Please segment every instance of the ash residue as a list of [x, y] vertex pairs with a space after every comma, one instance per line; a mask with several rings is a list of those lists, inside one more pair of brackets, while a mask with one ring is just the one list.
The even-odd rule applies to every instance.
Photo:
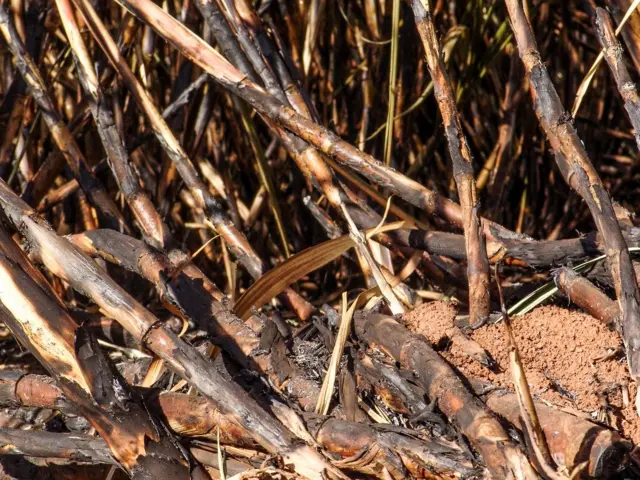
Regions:
[[311, 380], [316, 381], [321, 384], [322, 383], [331, 354], [324, 345], [323, 343], [316, 341], [296, 340], [293, 345], [291, 358], [301, 369], [304, 373], [305, 377]]

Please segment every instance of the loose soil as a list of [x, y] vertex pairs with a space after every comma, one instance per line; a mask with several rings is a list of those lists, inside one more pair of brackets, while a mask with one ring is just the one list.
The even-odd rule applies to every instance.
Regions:
[[[544, 306], [536, 309], [528, 314], [512, 319], [513, 330], [521, 355], [532, 394], [538, 400], [544, 401], [578, 415], [587, 416], [595, 420], [599, 414], [614, 428], [637, 444], [640, 443], [640, 420], [633, 407], [637, 387], [629, 378], [624, 356], [620, 353], [612, 358], [600, 359], [622, 346], [619, 335], [589, 315], [555, 306]], [[494, 371], [471, 359], [455, 341], [455, 329], [453, 322], [457, 311], [452, 305], [439, 302], [430, 302], [422, 305], [403, 317], [405, 325], [415, 333], [424, 335], [444, 357], [465, 376], [489, 381], [495, 385], [513, 389], [508, 364], [508, 353], [505, 326], [501, 323], [485, 326], [468, 335], [492, 355], [498, 366]], [[624, 407], [621, 384], [629, 383], [629, 403]]]

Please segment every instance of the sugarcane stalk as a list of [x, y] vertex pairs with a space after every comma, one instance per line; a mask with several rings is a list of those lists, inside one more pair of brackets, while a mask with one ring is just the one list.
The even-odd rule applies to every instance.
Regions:
[[32, 58], [28, 53], [13, 24], [10, 13], [5, 4], [0, 4], [0, 31], [15, 60], [15, 64], [26, 83], [32, 97], [38, 106], [60, 153], [69, 166], [91, 203], [95, 206], [106, 226], [128, 232], [128, 228], [121, 213], [107, 193], [104, 187], [95, 176], [80, 149], [59, 113], [47, 91], [44, 80]]
[[[432, 214], [436, 214], [457, 225], [463, 225], [460, 209], [458, 205], [436, 194], [425, 187], [388, 167], [344, 141], [336, 135], [278, 101], [236, 69], [217, 52], [196, 35], [165, 12], [147, 0], [121, 0], [121, 4], [137, 17], [148, 24], [192, 61], [201, 67], [223, 86], [242, 98], [260, 113], [293, 133], [320, 151], [334, 158], [342, 164], [348, 166], [372, 181], [388, 189], [408, 202]], [[514, 236], [505, 229], [488, 221], [483, 221], [483, 228], [487, 236], [491, 238], [496, 235]]]
[[67, 237], [70, 241], [88, 255], [105, 259], [139, 275], [152, 283], [165, 304], [169, 304], [171, 309], [192, 320], [203, 330], [213, 336], [212, 340], [223, 349], [231, 354], [235, 360], [246, 368], [255, 369], [268, 376], [274, 386], [287, 391], [291, 397], [298, 401], [303, 410], [310, 411], [314, 407], [319, 388], [284, 357], [277, 360], [274, 351], [263, 352], [260, 336], [229, 310], [228, 306], [214, 297], [199, 280], [197, 274], [186, 270], [166, 255], [152, 248], [141, 241], [112, 230], [95, 230]]
[[[413, 431], [403, 428], [352, 422], [321, 415], [305, 414], [303, 418], [311, 436], [323, 449], [339, 458], [337, 462], [340, 467], [368, 475], [380, 475], [385, 467], [396, 479], [405, 478], [408, 473], [419, 478], [431, 469], [442, 474], [457, 474], [468, 475], [476, 472], [465, 453], [453, 443], [426, 436], [416, 437]], [[217, 432], [219, 428], [221, 444], [250, 449], [261, 449], [249, 432], [230, 417], [222, 412], [208, 399], [175, 392], [140, 392], [151, 409], [160, 416], [174, 432], [186, 437], [203, 438], [217, 441]], [[60, 409], [66, 412], [74, 412], [60, 389], [54, 385], [49, 377], [16, 371], [0, 372], [0, 405]]]
[[4, 182], [0, 182], [0, 207], [15, 227], [19, 228], [40, 260], [52, 273], [89, 297], [109, 316], [116, 320], [143, 345], [163, 360], [168, 367], [195, 387], [204, 395], [213, 399], [240, 424], [244, 425], [267, 451], [278, 452], [296, 467], [300, 473], [317, 479], [320, 472], [329, 472], [338, 478], [342, 475], [308, 447], [294, 444], [289, 432], [263, 410], [238, 386], [217, 373], [210, 361], [175, 334], [163, 327], [157, 318], [144, 308], [130, 295], [107, 275], [94, 261], [64, 239], [57, 236], [44, 220], [39, 219], [32, 210], [9, 189]]
[[412, 6], [418, 31], [422, 41], [429, 70], [434, 83], [435, 95], [442, 116], [459, 197], [461, 206], [465, 239], [465, 249], [467, 256], [467, 273], [469, 284], [469, 320], [471, 324], [485, 321], [489, 314], [490, 306], [489, 283], [489, 267], [479, 214], [479, 200], [477, 195], [471, 153], [462, 129], [456, 104], [455, 95], [445, 67], [432, 18], [428, 0], [412, 0]]
[[162, 221], [150, 199], [144, 192], [130, 164], [130, 160], [122, 139], [115, 123], [112, 110], [107, 102], [92, 64], [91, 58], [78, 28], [69, 0], [57, 0], [56, 4], [64, 29], [74, 56], [78, 78], [84, 90], [88, 95], [90, 100], [90, 109], [109, 160], [109, 164], [120, 189], [140, 226], [147, 237], [156, 246], [162, 248], [168, 246], [170, 235], [166, 226]]
[[399, 362], [406, 369], [415, 373], [414, 379], [427, 393], [430, 399], [436, 400], [439, 408], [452, 422], [456, 423], [475, 448], [480, 452], [489, 471], [494, 478], [538, 478], [527, 458], [510, 438], [499, 422], [481, 401], [470, 392], [451, 368], [431, 347], [424, 339], [413, 336], [392, 318], [380, 314], [357, 312], [355, 321], [356, 331], [369, 344], [377, 347]]
[[607, 325], [610, 325], [619, 320], [620, 313], [619, 308], [617, 303], [611, 299], [586, 278], [581, 276], [572, 269], [567, 267], [563, 267], [553, 272], [555, 282], [558, 287], [569, 299], [573, 303], [577, 305], [593, 316]]
[[[74, 1], [75, 5], [80, 9], [94, 37], [131, 92], [138, 105], [144, 112], [159, 142], [175, 165], [177, 170], [189, 188], [198, 206], [205, 211], [207, 218], [222, 237], [233, 254], [243, 265], [255, 280], [263, 274], [265, 266], [249, 243], [246, 237], [229, 219], [219, 203], [211, 194], [197, 173], [191, 161], [166, 122], [160, 114], [146, 91], [134, 75], [126, 61], [120, 54], [116, 44], [111, 37], [91, 5], [83, 0]], [[296, 310], [300, 317], [307, 319], [313, 310], [312, 306], [291, 289], [286, 289], [283, 295]]]
[[[111, 376], [110, 369], [95, 368], [90, 372], [76, 353], [76, 338], [78, 326], [45, 284], [35, 282], [21, 266], [29, 262], [4, 229], [0, 227], [0, 316], [18, 341], [29, 349], [54, 378], [59, 388], [76, 410], [84, 416], [106, 441], [115, 460], [132, 478], [147, 478], [165, 470], [178, 478], [189, 478], [189, 470], [186, 461], [166, 436], [158, 433], [146, 412], [134, 402], [129, 402], [125, 410], [122, 403], [127, 399], [121, 395], [119, 402], [112, 402], [107, 409], [102, 402], [114, 400], [113, 392], [102, 390], [96, 402], [96, 385], [91, 379], [101, 375]], [[123, 413], [126, 412], [137, 421], [131, 423]], [[162, 452], [162, 456], [151, 462], [150, 457]], [[113, 388], [113, 382], [106, 382], [107, 388]], [[9, 256], [21, 259], [16, 263]]]
[[610, 69], [616, 83], [619, 92], [624, 102], [624, 106], [634, 129], [634, 136], [638, 147], [640, 150], [640, 98], [636, 86], [631, 77], [624, 61], [622, 47], [616, 38], [615, 31], [613, 27], [611, 19], [607, 11], [601, 8], [597, 8], [594, 22], [600, 43], [604, 51], [604, 57]]
[[534, 35], [520, 0], [505, 0], [519, 52], [528, 78], [535, 111], [539, 121], [555, 154], [556, 162], [566, 181], [586, 202], [599, 232], [602, 236], [608, 263], [615, 288], [621, 315], [621, 329], [627, 355], [627, 360], [632, 378], [640, 381], [640, 294], [630, 255], [615, 214], [611, 199], [591, 161], [569, 115], [564, 108], [538, 51]]

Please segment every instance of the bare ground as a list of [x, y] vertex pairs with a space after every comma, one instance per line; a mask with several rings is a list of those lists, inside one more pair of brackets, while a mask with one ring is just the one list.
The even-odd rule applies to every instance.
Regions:
[[[586, 416], [595, 421], [600, 420], [616, 429], [637, 444], [640, 440], [640, 420], [633, 407], [637, 387], [629, 379], [626, 362], [621, 353], [610, 355], [622, 346], [619, 335], [588, 314], [555, 306], [544, 306], [523, 316], [512, 318], [513, 331], [521, 354], [532, 393], [536, 399], [555, 405], [577, 415]], [[487, 325], [471, 333], [470, 337], [491, 354], [497, 365], [494, 371], [470, 358], [458, 343], [451, 341], [456, 310], [452, 305], [440, 302], [430, 302], [422, 305], [403, 317], [406, 326], [415, 333], [424, 335], [445, 358], [465, 376], [485, 380], [502, 387], [512, 388], [509, 369], [506, 333], [502, 324]], [[628, 383], [629, 402], [624, 406], [623, 390]]]

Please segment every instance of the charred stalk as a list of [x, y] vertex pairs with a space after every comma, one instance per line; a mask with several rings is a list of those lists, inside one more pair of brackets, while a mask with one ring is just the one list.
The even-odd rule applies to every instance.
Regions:
[[477, 195], [471, 153], [462, 130], [453, 90], [442, 57], [428, 3], [423, 4], [421, 0], [413, 0], [411, 4], [413, 9], [417, 28], [423, 44], [430, 73], [434, 83], [435, 95], [443, 121], [461, 206], [463, 226], [465, 237], [465, 249], [468, 263], [467, 272], [469, 284], [469, 302], [470, 324], [485, 321], [489, 314], [490, 306], [489, 283], [489, 266], [479, 214], [479, 203]]

